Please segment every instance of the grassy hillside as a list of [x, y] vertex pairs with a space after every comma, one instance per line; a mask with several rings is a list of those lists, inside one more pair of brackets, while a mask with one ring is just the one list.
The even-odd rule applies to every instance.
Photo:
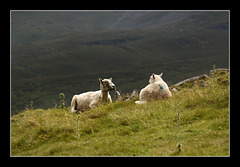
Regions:
[[207, 78], [204, 82], [207, 84], [207, 87], [189, 84], [183, 87], [177, 92], [173, 92], [173, 97], [159, 101], [152, 102], [141, 105], [133, 104], [136, 99], [126, 102], [115, 102], [111, 104], [105, 104], [85, 112], [79, 115], [74, 115], [69, 112], [70, 108], [64, 109], [50, 109], [46, 110], [40, 109], [28, 110], [11, 117], [11, 156], [229, 156], [229, 74], [222, 72], [216, 76]]

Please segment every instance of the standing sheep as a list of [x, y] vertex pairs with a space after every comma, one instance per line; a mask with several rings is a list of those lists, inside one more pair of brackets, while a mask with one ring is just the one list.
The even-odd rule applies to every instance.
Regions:
[[84, 111], [94, 107], [104, 102], [108, 102], [112, 103], [112, 101], [109, 91], [114, 90], [116, 89], [115, 85], [112, 82], [112, 78], [108, 79], [103, 79], [99, 78], [100, 84], [100, 90], [98, 91], [92, 91], [80, 94], [81, 95], [74, 95], [71, 102], [71, 112], [73, 112], [74, 113], [79, 111], [80, 113]]
[[136, 101], [135, 103], [137, 104], [141, 104], [145, 103], [149, 101], [162, 99], [166, 97], [170, 97], [172, 96], [170, 91], [169, 90], [168, 86], [163, 80], [161, 77], [162, 77], [163, 73], [162, 73], [159, 75], [157, 75], [153, 73], [150, 78], [149, 80], [149, 84], [144, 88], [140, 91], [139, 98], [140, 96], [140, 101]]

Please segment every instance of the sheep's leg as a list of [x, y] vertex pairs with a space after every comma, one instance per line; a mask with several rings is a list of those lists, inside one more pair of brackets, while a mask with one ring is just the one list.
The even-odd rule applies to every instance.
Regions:
[[72, 113], [76, 113], [78, 109], [77, 108], [77, 100], [75, 98], [72, 103], [71, 113], [72, 111]]
[[73, 113], [77, 112], [76, 111], [74, 106], [72, 106], [71, 111]]
[[146, 103], [146, 101], [135, 101], [135, 104], [142, 104]]
[[94, 101], [92, 101], [89, 105], [90, 108], [96, 107], [97, 105], [98, 104]]
[[71, 103], [71, 112], [74, 113], [77, 111], [77, 97], [78, 96], [74, 95], [72, 100]]

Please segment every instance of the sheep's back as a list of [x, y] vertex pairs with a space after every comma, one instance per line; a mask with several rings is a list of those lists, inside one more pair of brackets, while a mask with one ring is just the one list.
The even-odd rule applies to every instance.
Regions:
[[91, 92], [86, 92], [79, 95], [78, 94], [77, 100], [78, 98], [77, 102], [80, 110], [81, 109], [87, 109], [89, 108], [89, 104], [94, 100], [102, 97], [100, 97], [101, 92], [99, 91], [89, 91]]
[[144, 88], [141, 91], [139, 97], [140, 95], [140, 100], [143, 101], [150, 101], [154, 100], [163, 99], [163, 98], [171, 96], [171, 92], [170, 92], [168, 87], [166, 83], [162, 81], [160, 81], [158, 82], [152, 83], [148, 85]]

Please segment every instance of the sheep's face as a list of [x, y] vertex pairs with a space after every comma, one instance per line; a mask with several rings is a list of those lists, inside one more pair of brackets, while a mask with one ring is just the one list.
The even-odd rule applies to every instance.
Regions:
[[113, 78], [107, 79], [103, 79], [99, 78], [100, 84], [100, 89], [104, 91], [107, 91], [116, 90], [116, 86], [113, 84], [112, 79]]
[[161, 81], [162, 80], [161, 76], [162, 78], [163, 73], [162, 73], [159, 75], [153, 73], [150, 77], [149, 82], [149, 83], [153, 83], [157, 81]]

